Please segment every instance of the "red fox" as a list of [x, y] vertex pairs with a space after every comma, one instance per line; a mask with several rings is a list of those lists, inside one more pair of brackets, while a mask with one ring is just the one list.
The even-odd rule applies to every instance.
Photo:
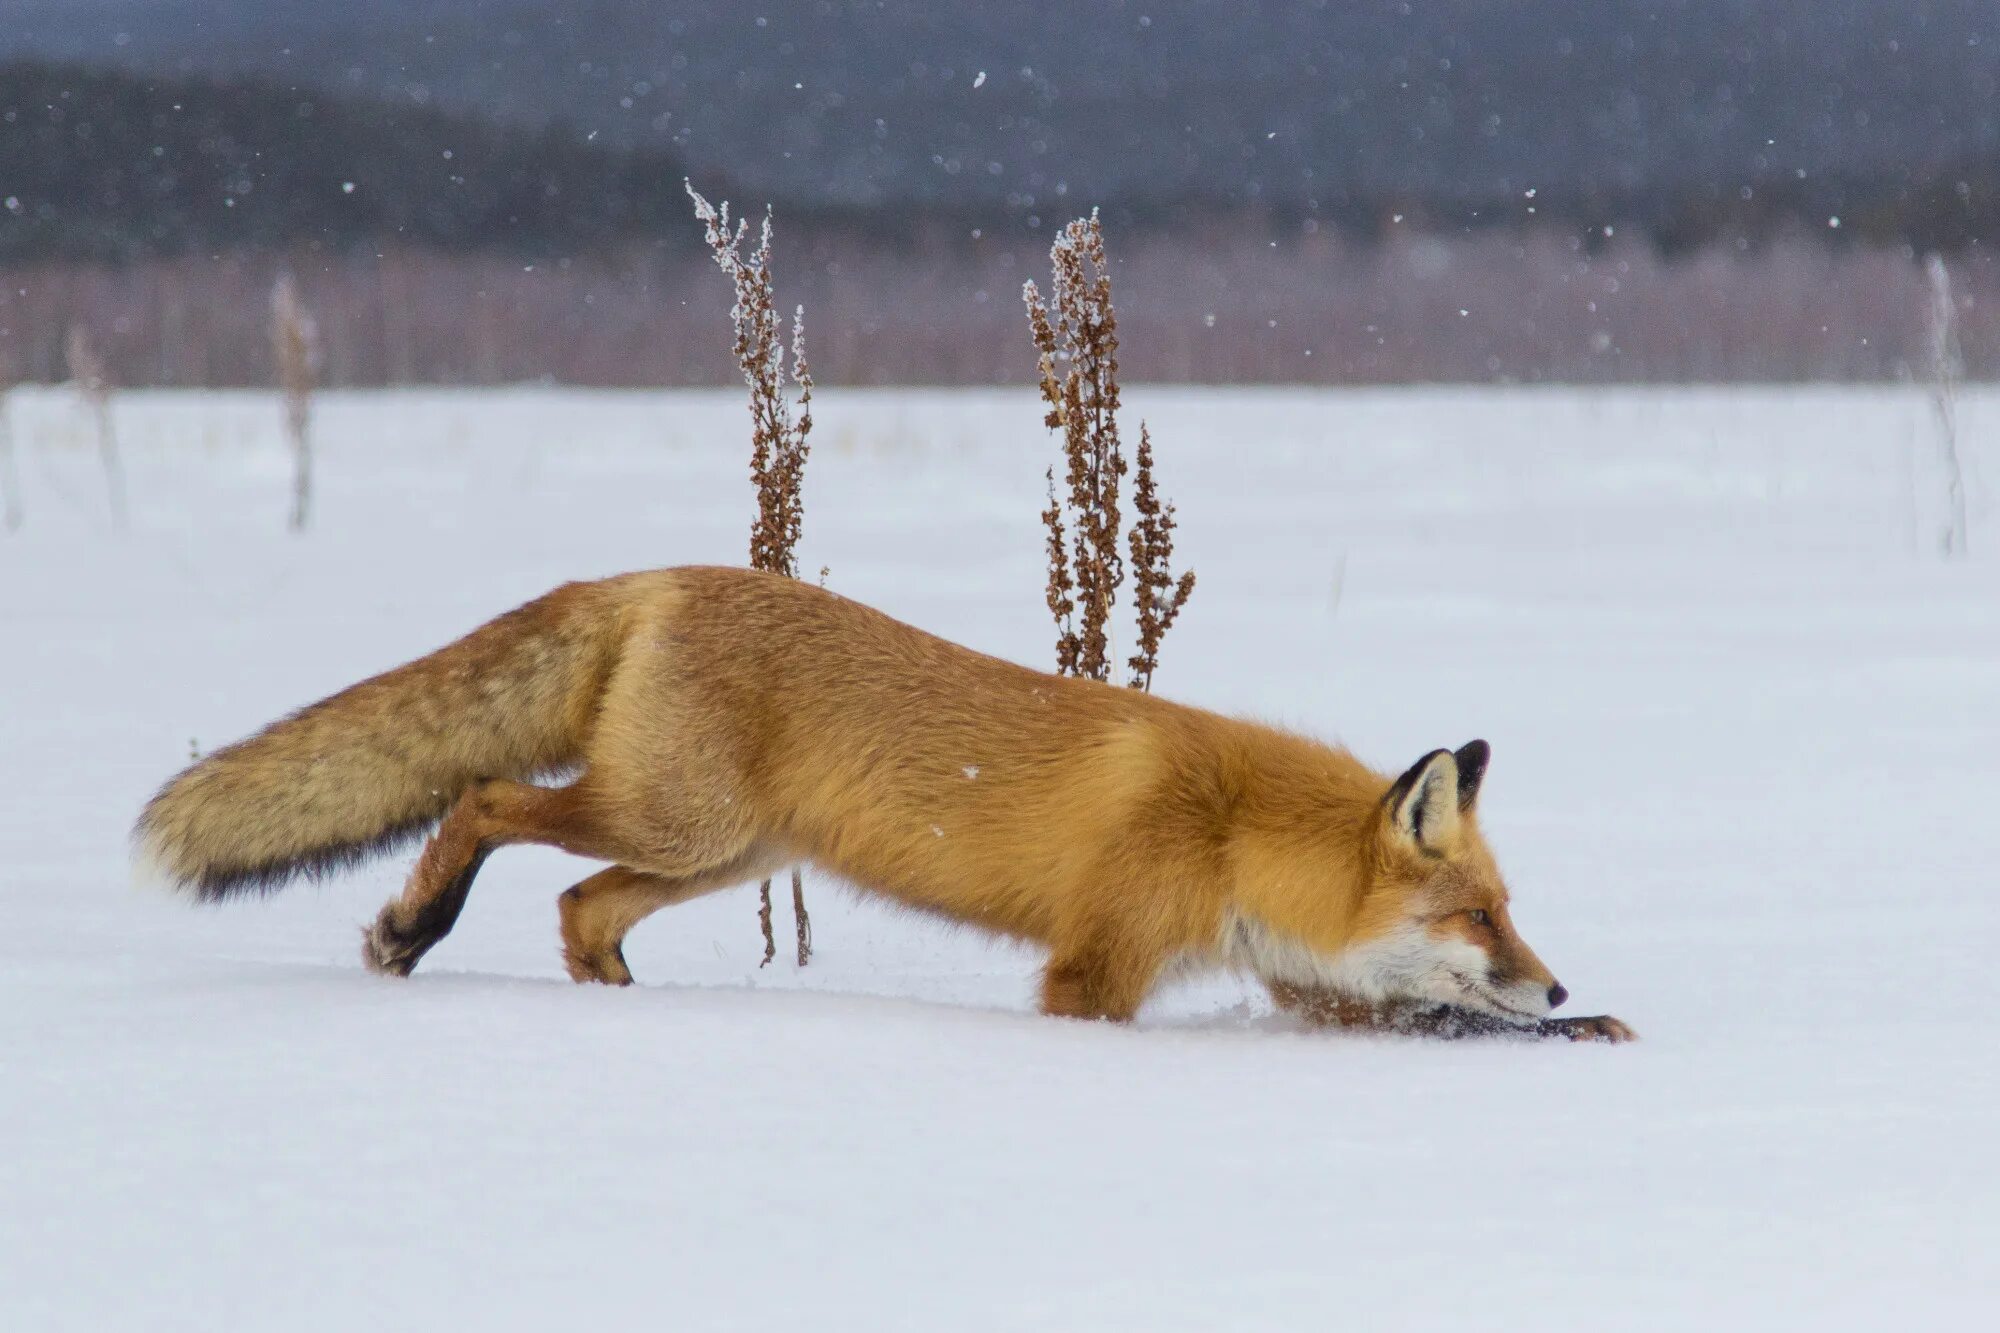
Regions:
[[[498, 846], [536, 842], [611, 864], [558, 896], [563, 959], [575, 980], [629, 984], [622, 939], [655, 910], [805, 862], [907, 905], [1048, 947], [1040, 1007], [1050, 1015], [1129, 1020], [1162, 977], [1204, 966], [1249, 972], [1304, 1021], [1457, 1036], [1502, 1032], [1623, 1042], [1633, 1032], [1613, 1017], [1549, 1018], [1567, 994], [1512, 927], [1506, 890], [1474, 815], [1490, 752], [1484, 741], [1430, 753], [1392, 781], [1339, 748], [1120, 687], [1042, 673], [949, 643], [833, 593], [779, 576], [725, 568], [674, 568], [561, 587], [428, 656], [348, 688], [190, 766], [151, 799], [134, 832], [141, 851], [174, 882], [211, 901], [351, 865], [436, 827], [401, 893], [364, 932], [364, 961], [375, 971], [404, 976], [453, 927], [483, 859]], [[567, 786], [534, 785], [532, 779], [568, 772]]]

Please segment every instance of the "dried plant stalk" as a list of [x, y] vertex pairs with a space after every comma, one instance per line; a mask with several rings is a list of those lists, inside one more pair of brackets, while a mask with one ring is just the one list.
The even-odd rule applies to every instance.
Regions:
[[791, 873], [791, 881], [796, 931], [797, 965], [801, 967], [808, 965], [812, 950], [812, 941], [811, 923], [804, 904], [802, 871], [795, 866]]
[[[773, 224], [767, 209], [755, 248], [746, 252], [748, 222], [739, 218], [732, 227], [727, 201], [717, 209], [688, 183], [686, 188], [716, 264], [732, 281], [735, 299], [731, 309], [735, 356], [748, 389], [752, 428], [751, 473], [759, 504], [750, 535], [749, 562], [753, 568], [797, 578], [796, 548], [803, 519], [802, 473], [810, 449], [812, 377], [805, 354], [803, 307], [795, 308], [791, 330], [789, 371], [783, 323], [777, 312], [771, 263]], [[792, 882], [799, 966], [807, 965], [811, 952], [811, 933], [800, 871], [793, 869]], [[776, 949], [772, 923], [772, 881], [760, 884], [759, 917], [765, 948], [762, 966], [773, 960]], [[787, 374], [797, 390], [796, 405], [786, 390]]]
[[1078, 675], [1081, 642], [1075, 628], [1075, 583], [1070, 571], [1061, 502], [1056, 492], [1053, 467], [1046, 472], [1049, 504], [1041, 515], [1047, 534], [1045, 543], [1049, 564], [1046, 600], [1055, 622], [1057, 631], [1056, 648], [1057, 670], [1059, 674]]
[[760, 893], [759, 919], [764, 945], [764, 953], [759, 967], [767, 966], [774, 960], [776, 949], [773, 925], [772, 881], [767, 878], [760, 883]]
[[[1116, 417], [1119, 401], [1116, 322], [1100, 224], [1096, 214], [1069, 223], [1051, 247], [1054, 293], [1046, 306], [1032, 280], [1022, 290], [1038, 355], [1040, 392], [1047, 407], [1046, 425], [1062, 432], [1067, 496], [1043, 514], [1052, 543], [1067, 545], [1066, 568], [1058, 574], [1053, 554], [1048, 599], [1058, 621], [1057, 661], [1062, 672], [1102, 681], [1110, 678], [1109, 623], [1125, 570], [1118, 539], [1121, 523], [1118, 488], [1126, 468]], [[1074, 620], [1059, 608], [1073, 602]]]
[[316, 326], [303, 303], [291, 274], [282, 274], [275, 282], [271, 298], [271, 339], [283, 397], [286, 433], [294, 456], [293, 500], [289, 523], [291, 531], [300, 532], [307, 526], [311, 494], [312, 457], [309, 427], [312, 394], [316, 386], [319, 352]]
[[1135, 464], [1133, 506], [1138, 515], [1130, 532], [1130, 557], [1135, 589], [1138, 652], [1128, 659], [1131, 686], [1149, 691], [1158, 664], [1159, 646], [1191, 594], [1195, 584], [1195, 573], [1187, 570], [1176, 579], [1170, 567], [1176, 523], [1174, 505], [1159, 498], [1153, 476], [1150, 433], [1143, 421]]
[[123, 528], [128, 522], [122, 466], [116, 442], [111, 411], [111, 379], [107, 365], [96, 350], [86, 328], [80, 324], [72, 324], [67, 331], [65, 353], [71, 375], [91, 416], [105, 476], [109, 506], [115, 523]]
[[1958, 329], [1959, 315], [1947, 266], [1941, 255], [1929, 255], [1925, 268], [1930, 297], [1927, 327], [1933, 414], [1937, 422], [1940, 460], [1944, 475], [1947, 508], [1939, 545], [1946, 556], [1964, 555], [1968, 538], [1964, 478], [1959, 448], [1957, 417], [1957, 386], [1964, 367]]
[[[1036, 353], [1046, 426], [1062, 433], [1065, 490], [1059, 494], [1053, 468], [1048, 473], [1049, 504], [1042, 514], [1049, 565], [1046, 599], [1057, 628], [1056, 659], [1059, 673], [1108, 682], [1111, 676], [1110, 621], [1128, 566], [1120, 547], [1122, 479], [1128, 471], [1117, 420], [1119, 406], [1117, 325], [1100, 221], [1096, 213], [1068, 223], [1052, 245], [1053, 292], [1046, 304], [1032, 280], [1022, 288]], [[1173, 505], [1160, 501], [1153, 480], [1151, 438], [1142, 422], [1134, 500], [1138, 517], [1129, 535], [1130, 566], [1136, 587], [1138, 653], [1129, 659], [1131, 686], [1150, 690], [1161, 641], [1193, 591], [1192, 573], [1175, 578], [1169, 567], [1175, 525]]]

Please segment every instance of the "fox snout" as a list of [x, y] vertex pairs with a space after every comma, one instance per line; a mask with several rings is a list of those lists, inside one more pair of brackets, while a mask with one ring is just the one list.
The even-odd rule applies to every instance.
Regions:
[[1494, 992], [1512, 1006], [1530, 1011], [1542, 1004], [1551, 1012], [1570, 997], [1567, 988], [1542, 969], [1524, 972], [1496, 965], [1489, 974], [1489, 984]]
[[1482, 983], [1468, 988], [1476, 998], [1486, 1001], [1489, 1005], [1522, 1016], [1537, 1016], [1554, 1010], [1569, 998], [1569, 992], [1515, 933], [1503, 907], [1494, 909], [1489, 916], [1490, 938], [1470, 941], [1486, 955], [1486, 968], [1470, 973]]
[[1488, 972], [1485, 986], [1470, 988], [1473, 997], [1508, 1012], [1523, 1016], [1534, 1016], [1554, 1010], [1569, 998], [1567, 988], [1551, 979], [1545, 984], [1535, 979], [1509, 975], [1502, 969], [1496, 968]]

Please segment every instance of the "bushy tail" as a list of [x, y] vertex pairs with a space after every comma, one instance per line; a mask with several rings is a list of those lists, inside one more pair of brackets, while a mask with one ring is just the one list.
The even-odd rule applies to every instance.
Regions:
[[473, 783], [488, 778], [528, 778], [576, 763], [594, 719], [602, 686], [617, 657], [619, 616], [612, 584], [569, 585], [509, 613], [431, 655], [354, 685], [201, 760], [167, 783], [145, 808], [133, 833], [140, 852], [174, 883], [206, 901], [278, 888], [299, 875], [319, 875], [358, 863], [426, 832]]

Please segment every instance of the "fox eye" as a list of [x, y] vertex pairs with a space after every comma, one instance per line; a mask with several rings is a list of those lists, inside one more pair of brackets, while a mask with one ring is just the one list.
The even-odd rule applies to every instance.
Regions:
[[1490, 915], [1485, 909], [1473, 909], [1468, 914], [1471, 921], [1479, 926], [1486, 926], [1490, 924]]

